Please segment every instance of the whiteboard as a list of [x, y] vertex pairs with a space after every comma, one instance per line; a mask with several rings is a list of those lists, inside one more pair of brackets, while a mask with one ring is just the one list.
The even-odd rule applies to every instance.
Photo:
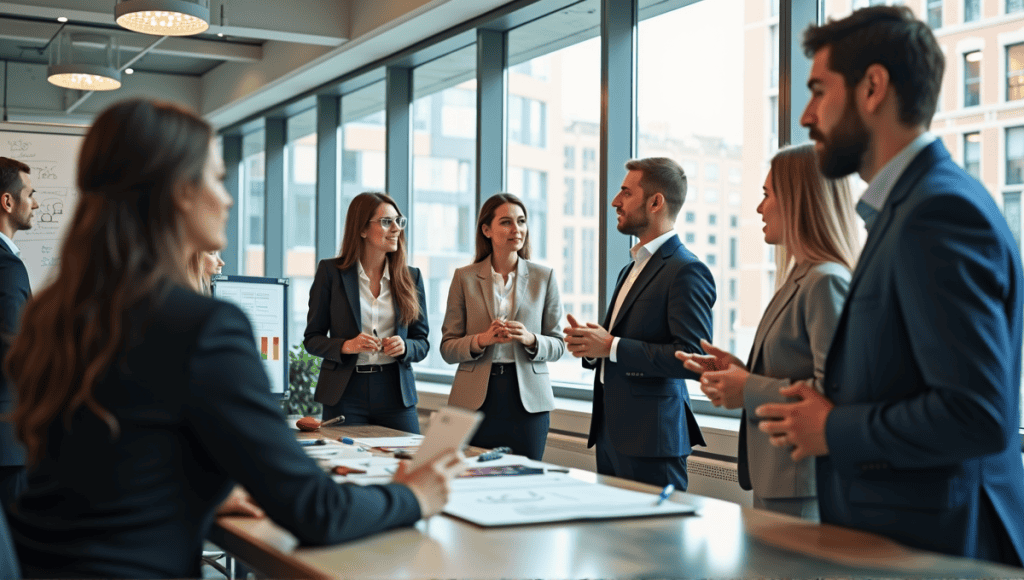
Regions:
[[287, 399], [288, 373], [288, 307], [288, 279], [226, 275], [217, 275], [212, 278], [212, 294], [216, 298], [234, 303], [242, 309], [249, 319], [253, 330], [256, 346], [270, 380], [272, 394]]
[[[35, 293], [56, 274], [59, 263], [60, 247], [78, 199], [76, 183], [78, 153], [83, 139], [83, 134], [57, 134], [16, 131], [9, 131], [0, 125], [0, 155], [21, 161], [31, 168], [31, 177], [39, 207], [35, 212], [33, 227], [29, 230], [18, 231], [13, 240], [19, 248], [28, 273], [31, 286]], [[84, 126], [75, 133], [85, 132]]]

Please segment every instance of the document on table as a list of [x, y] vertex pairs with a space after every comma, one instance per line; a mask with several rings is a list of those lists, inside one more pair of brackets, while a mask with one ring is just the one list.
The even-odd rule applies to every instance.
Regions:
[[588, 483], [565, 475], [548, 473], [543, 475], [502, 476], [459, 479], [453, 482], [445, 513], [485, 527], [592, 519], [621, 518], [644, 516], [692, 514], [696, 511], [692, 506], [667, 500], [656, 506], [658, 496], [599, 484]]
[[423, 435], [409, 435], [411, 436], [393, 437], [364, 437], [354, 438], [355, 442], [372, 447], [415, 447], [420, 445], [424, 437]]

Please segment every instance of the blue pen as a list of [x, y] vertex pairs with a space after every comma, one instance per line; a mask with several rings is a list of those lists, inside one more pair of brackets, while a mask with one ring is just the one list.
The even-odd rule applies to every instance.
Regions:
[[674, 491], [674, 485], [670, 483], [671, 484], [666, 485], [660, 494], [656, 502], [655, 501], [655, 506], [659, 506], [667, 499], [671, 496]]
[[358, 451], [367, 451], [362, 445], [357, 443], [356, 441], [349, 437], [343, 437], [339, 440], [345, 444], [358, 446]]

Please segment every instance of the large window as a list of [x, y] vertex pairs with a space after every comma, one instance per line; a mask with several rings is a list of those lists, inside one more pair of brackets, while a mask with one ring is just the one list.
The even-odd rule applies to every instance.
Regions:
[[1006, 57], [1007, 69], [1006, 74], [1007, 92], [1006, 97], [1007, 101], [1012, 101], [1024, 99], [1024, 44], [1018, 44], [1006, 47]]
[[980, 68], [982, 56], [981, 51], [973, 51], [964, 54], [963, 59], [964, 81], [963, 89], [964, 93], [964, 107], [977, 106], [980, 102]]
[[337, 240], [341, 239], [348, 206], [353, 198], [360, 193], [368, 191], [385, 191], [385, 147], [386, 143], [385, 112], [385, 82], [378, 82], [346, 95], [341, 100], [341, 128], [340, 167]]
[[927, 0], [927, 21], [929, 26], [934, 29], [939, 29], [942, 25], [942, 14], [943, 0]]
[[439, 355], [440, 329], [444, 318], [452, 273], [456, 268], [470, 264], [473, 260], [476, 205], [473, 183], [476, 169], [476, 81], [476, 46], [469, 46], [420, 66], [413, 71], [413, 151], [411, 217], [407, 236], [411, 234], [411, 264], [421, 269], [426, 289], [427, 313], [433, 336], [430, 353], [419, 366], [447, 371], [455, 371]]
[[289, 292], [292, 304], [289, 316], [289, 348], [302, 343], [308, 308], [308, 298], [316, 267], [315, 245], [316, 227], [316, 196], [317, 160], [316, 109], [312, 108], [286, 120], [287, 145], [285, 150], [286, 174], [284, 194], [285, 224], [284, 232], [285, 256], [284, 272], [291, 280]]
[[964, 154], [963, 164], [965, 171], [980, 181], [981, 177], [980, 171], [981, 153], [981, 135], [977, 132], [964, 134], [963, 140]]
[[264, 275], [265, 193], [265, 131], [261, 129], [244, 135], [242, 142], [243, 156], [242, 169], [240, 228], [244, 262], [241, 270], [244, 275], [259, 276]]
[[[567, 13], [560, 11], [508, 32], [508, 97], [507, 190], [521, 198], [528, 208], [532, 258], [552, 268], [560, 280], [562, 303], [571, 306], [575, 316], [592, 315], [598, 311], [595, 279], [598, 261], [595, 233], [597, 228], [599, 123], [600, 119], [600, 77], [599, 10], [588, 11], [599, 6], [597, 0], [586, 0]], [[593, 373], [583, 369], [579, 361], [566, 352], [563, 359], [549, 366], [553, 379], [587, 388], [592, 385]], [[539, 77], [523, 71], [544, 70], [547, 74]], [[576, 185], [579, 184], [580, 210], [576, 211]]]
[[[713, 343], [724, 348], [736, 347], [738, 356], [746, 356], [766, 301], [760, 272], [767, 266], [751, 256], [761, 257], [763, 243], [758, 226], [745, 228], [739, 237], [717, 215], [723, 205], [722, 186], [735, 190], [739, 212], [754, 221], [769, 157], [777, 145], [778, 20], [766, 10], [738, 10], [731, 0], [704, 0], [641, 21], [638, 36], [638, 157], [664, 156], [678, 161], [688, 176], [688, 194], [676, 222], [676, 231], [712, 271], [718, 295], [713, 311]], [[688, 90], [688, 79], [715, 78], [715, 82], [702, 84], [701, 91]], [[679, 55], [668, 75], [661, 55]], [[704, 398], [693, 382], [690, 395], [696, 398]], [[729, 289], [739, 289], [730, 306]], [[740, 283], [731, 286], [725, 281], [740, 278]], [[728, 239], [727, 247], [718, 246], [718, 241]], [[736, 315], [729, 315], [728, 307], [735, 308]]]
[[964, 0], [964, 23], [973, 22], [980, 19], [981, 13], [981, 0]]

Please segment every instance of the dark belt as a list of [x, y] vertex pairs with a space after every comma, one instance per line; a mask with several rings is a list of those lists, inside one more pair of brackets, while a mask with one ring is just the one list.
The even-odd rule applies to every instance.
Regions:
[[355, 368], [355, 372], [360, 374], [373, 373], [383, 372], [390, 369], [395, 363], [390, 363], [383, 365], [376, 364], [366, 365], [357, 365]]
[[515, 373], [516, 371], [515, 363], [492, 363], [490, 374], [493, 375], [499, 375]]

